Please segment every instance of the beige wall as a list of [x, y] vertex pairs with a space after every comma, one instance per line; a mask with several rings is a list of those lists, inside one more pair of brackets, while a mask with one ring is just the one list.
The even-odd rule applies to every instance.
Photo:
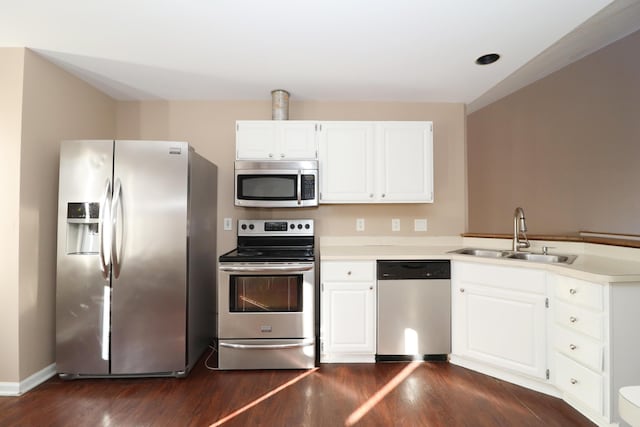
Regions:
[[[24, 80], [21, 110], [22, 122], [12, 117], [10, 125], [21, 128], [21, 137], [12, 139], [9, 149], [19, 151], [19, 157], [13, 165], [15, 175], [9, 186], [14, 195], [19, 193], [19, 223], [14, 220], [16, 240], [8, 241], [2, 236], [1, 251], [16, 251], [9, 267], [19, 272], [3, 284], [1, 293], [8, 292], [19, 297], [13, 300], [9, 317], [2, 309], [3, 323], [18, 331], [17, 347], [11, 345], [19, 360], [19, 366], [0, 363], [0, 382], [20, 381], [55, 362], [55, 296], [57, 193], [59, 142], [64, 139], [81, 138], [112, 138], [115, 132], [115, 101], [30, 51], [19, 49], [24, 58], [24, 72], [20, 74]], [[5, 343], [5, 331], [1, 329], [0, 342]], [[17, 81], [6, 84], [14, 91]], [[4, 82], [5, 78], [0, 78], [0, 87]]]
[[[222, 231], [222, 217], [241, 218], [313, 218], [317, 220], [317, 234], [324, 236], [355, 235], [355, 218], [361, 217], [366, 219], [366, 231], [356, 235], [431, 236], [459, 234], [465, 230], [466, 212], [465, 173], [465, 112], [463, 104], [380, 103], [364, 102], [290, 102], [290, 120], [430, 120], [434, 122], [435, 203], [414, 205], [323, 205], [318, 208], [300, 209], [262, 209], [234, 208], [233, 203], [233, 164], [235, 157], [235, 120], [262, 120], [271, 118], [271, 104], [268, 100], [237, 102], [188, 101], [118, 102], [117, 139], [163, 139], [186, 140], [201, 154], [219, 166], [218, 251], [235, 248], [235, 231]], [[428, 218], [428, 233], [412, 232], [414, 218]], [[400, 218], [402, 231], [391, 233], [390, 218]]]
[[0, 159], [0, 200], [2, 200], [0, 214], [0, 343], [0, 382], [18, 382], [19, 356], [18, 349], [19, 337], [17, 320], [19, 313], [18, 303], [19, 295], [17, 283], [19, 279], [18, 258], [19, 235], [18, 231], [19, 219], [20, 140], [21, 136], [24, 50], [16, 48], [0, 48], [0, 145], [2, 152]]
[[520, 204], [525, 210], [530, 233], [568, 233], [583, 230], [620, 233], [640, 234], [640, 166], [640, 114], [640, 31], [629, 36], [525, 88], [470, 115], [467, 119], [469, 195], [469, 232], [511, 232], [513, 209]]

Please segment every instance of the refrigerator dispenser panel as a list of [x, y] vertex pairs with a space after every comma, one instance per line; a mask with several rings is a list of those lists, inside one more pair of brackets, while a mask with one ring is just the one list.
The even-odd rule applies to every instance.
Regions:
[[67, 254], [88, 255], [98, 255], [100, 242], [99, 235], [99, 214], [100, 204], [89, 202], [72, 202], [67, 204], [67, 231], [66, 236]]

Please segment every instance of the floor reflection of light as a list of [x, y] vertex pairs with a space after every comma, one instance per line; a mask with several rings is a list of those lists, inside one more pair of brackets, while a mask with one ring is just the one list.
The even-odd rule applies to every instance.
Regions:
[[316, 367], [310, 370], [309, 370], [265, 394], [223, 418], [210, 425], [210, 427], [214, 427], [219, 426], [230, 420], [260, 403], [288, 387], [292, 385], [320, 369]]
[[413, 329], [409, 328], [405, 328], [404, 332], [405, 348], [405, 354], [410, 355], [414, 355], [418, 354], [418, 332]]
[[357, 409], [346, 419], [345, 426], [353, 426], [388, 394], [392, 391], [414, 371], [422, 362], [418, 361], [413, 361], [407, 365], [404, 369], [393, 378]]

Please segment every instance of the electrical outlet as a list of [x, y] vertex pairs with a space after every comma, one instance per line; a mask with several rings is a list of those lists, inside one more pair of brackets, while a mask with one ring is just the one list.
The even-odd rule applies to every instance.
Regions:
[[391, 220], [391, 227], [392, 231], [400, 231], [400, 227], [401, 223], [400, 224], [400, 219], [395, 218]]
[[360, 232], [365, 230], [365, 219], [363, 218], [357, 218], [356, 221], [356, 231], [360, 231]]
[[426, 218], [424, 219], [415, 219], [414, 222], [414, 231], [426, 232], [427, 230], [427, 220]]
[[223, 225], [223, 227], [225, 231], [229, 231], [232, 230], [232, 218], [224, 218]]

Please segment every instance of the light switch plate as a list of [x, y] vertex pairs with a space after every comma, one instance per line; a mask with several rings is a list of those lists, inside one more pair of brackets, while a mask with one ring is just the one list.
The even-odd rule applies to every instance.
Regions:
[[391, 220], [391, 227], [392, 231], [400, 231], [401, 224], [400, 219], [396, 218], [395, 218]]
[[357, 218], [356, 221], [356, 231], [364, 231], [365, 229], [365, 219], [363, 218]]
[[414, 231], [425, 232], [427, 231], [427, 220], [426, 218], [424, 219], [415, 219], [414, 222]]
[[225, 231], [229, 231], [232, 230], [232, 218], [224, 218], [223, 225], [223, 227]]

